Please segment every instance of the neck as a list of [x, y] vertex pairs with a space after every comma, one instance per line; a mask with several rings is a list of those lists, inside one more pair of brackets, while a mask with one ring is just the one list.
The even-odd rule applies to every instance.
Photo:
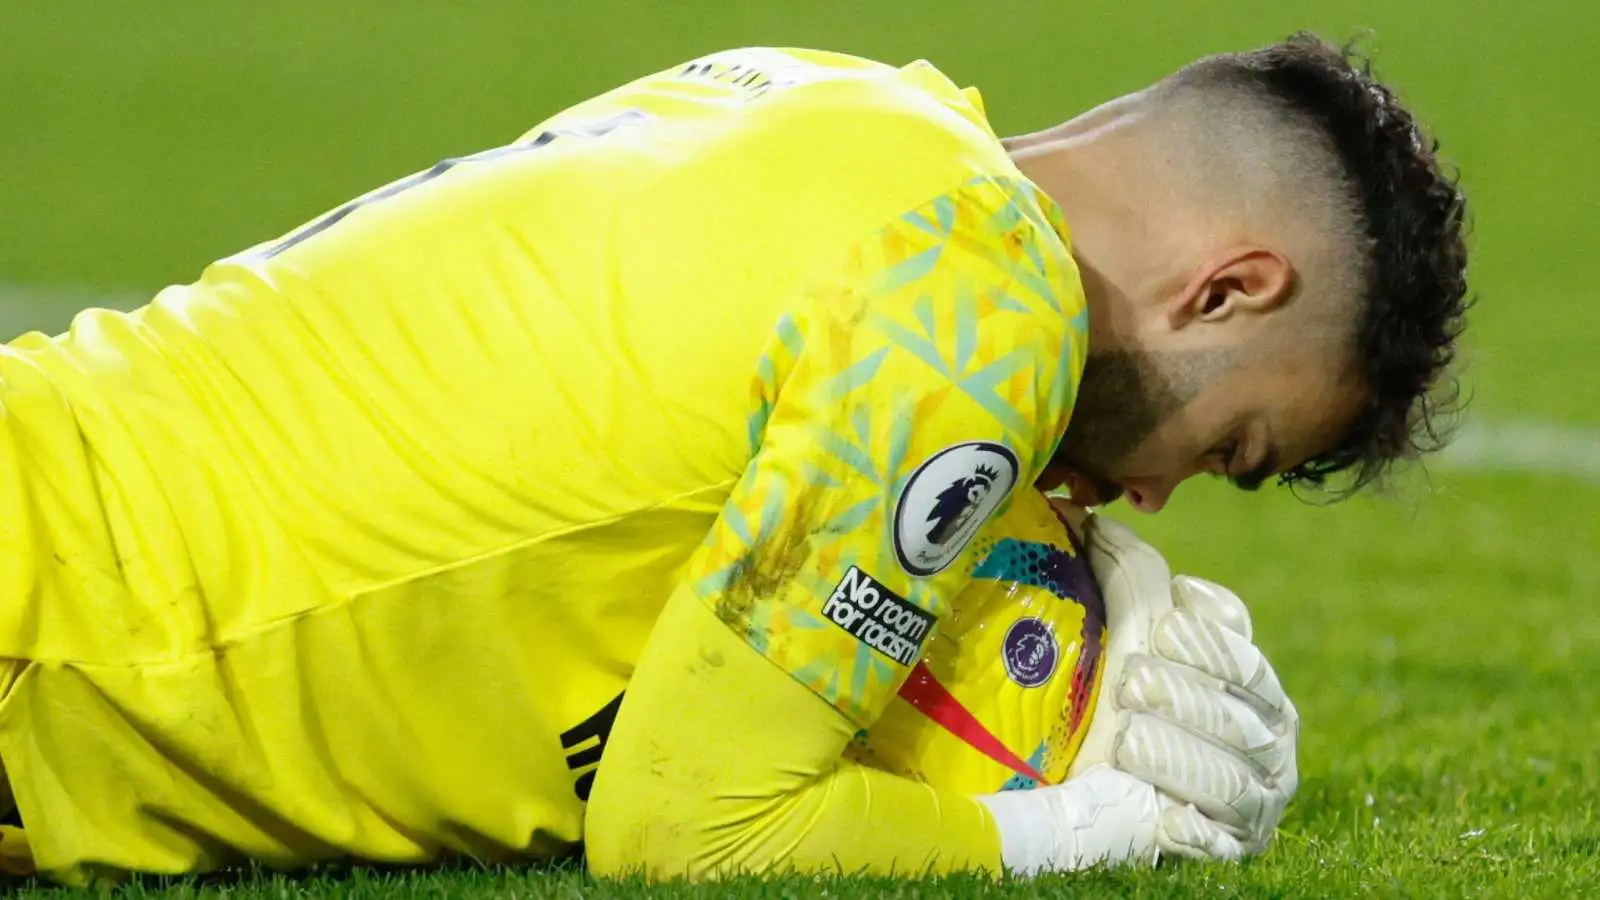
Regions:
[[[1158, 162], [1152, 160], [1137, 137], [1146, 114], [1139, 94], [1104, 105], [1052, 129], [1008, 139], [1003, 142], [1020, 171], [1062, 208], [1071, 233], [1073, 253], [1079, 267], [1089, 307], [1090, 345], [1095, 352], [1134, 346], [1139, 328], [1138, 302], [1158, 295], [1163, 286], [1152, 282], [1151, 255], [1167, 244], [1174, 229], [1171, 222], [1172, 203], [1160, 186]], [[1168, 215], [1151, 215], [1157, 209], [1168, 209]]]

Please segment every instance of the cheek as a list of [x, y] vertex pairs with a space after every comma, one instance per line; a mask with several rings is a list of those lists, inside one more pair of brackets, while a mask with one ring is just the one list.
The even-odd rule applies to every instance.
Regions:
[[1184, 430], [1174, 427], [1177, 423], [1169, 422], [1167, 426], [1159, 429], [1140, 445], [1124, 462], [1122, 477], [1168, 477], [1190, 474], [1197, 465], [1196, 460], [1203, 456], [1204, 452], [1194, 438]]

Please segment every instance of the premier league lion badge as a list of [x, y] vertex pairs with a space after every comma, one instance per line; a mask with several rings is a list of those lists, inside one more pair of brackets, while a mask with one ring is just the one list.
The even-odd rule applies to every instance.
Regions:
[[996, 511], [1017, 482], [1019, 465], [1014, 452], [994, 442], [969, 442], [951, 446], [930, 457], [912, 474], [900, 496], [892, 525], [895, 549], [902, 567], [912, 576], [927, 577], [936, 574], [953, 562], [988, 518]]

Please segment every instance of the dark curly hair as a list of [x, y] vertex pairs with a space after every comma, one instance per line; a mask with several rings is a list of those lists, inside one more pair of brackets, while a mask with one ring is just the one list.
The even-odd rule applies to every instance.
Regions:
[[1467, 308], [1465, 204], [1456, 173], [1440, 164], [1437, 147], [1391, 90], [1373, 77], [1370, 62], [1349, 45], [1340, 48], [1304, 31], [1274, 45], [1247, 52], [1210, 57], [1179, 73], [1177, 78], [1223, 85], [1265, 98], [1295, 118], [1313, 125], [1330, 140], [1368, 248], [1355, 348], [1368, 401], [1337, 446], [1280, 475], [1281, 483], [1331, 490], [1341, 496], [1383, 481], [1395, 464], [1444, 447], [1461, 410], [1461, 392], [1452, 368]]

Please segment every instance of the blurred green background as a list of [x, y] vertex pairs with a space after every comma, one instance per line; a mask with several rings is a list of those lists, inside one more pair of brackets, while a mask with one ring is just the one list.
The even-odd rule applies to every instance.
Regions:
[[1600, 568], [1600, 410], [1600, 312], [1591, 253], [1600, 240], [1600, 94], [1595, 87], [1600, 11], [1579, 0], [1387, 2], [865, 2], [768, 3], [283, 0], [268, 4], [191, 0], [3, 0], [0, 12], [0, 339], [26, 328], [59, 328], [85, 302], [137, 302], [165, 283], [191, 280], [208, 261], [277, 234], [350, 197], [443, 158], [501, 144], [568, 103], [709, 50], [752, 44], [821, 46], [899, 63], [926, 57], [960, 83], [979, 86], [1002, 134], [1040, 128], [1145, 83], [1202, 54], [1263, 44], [1305, 27], [1337, 39], [1363, 33], [1380, 71], [1427, 120], [1462, 175], [1473, 209], [1475, 311], [1468, 341], [1471, 442], [1394, 497], [1314, 511], [1279, 491], [1248, 498], [1212, 484], [1183, 489], [1165, 515], [1134, 523], [1179, 566], [1235, 586], [1256, 611], [1258, 633], [1305, 713], [1305, 786], [1273, 865], [1250, 876], [1280, 886], [1335, 861], [1414, 883], [1420, 865], [1465, 866], [1453, 875], [1475, 885], [1543, 873], [1568, 848], [1599, 848]]
[[[193, 0], [6, 0], [0, 9], [0, 277], [15, 286], [112, 289], [134, 293], [193, 277], [205, 262], [287, 229], [356, 193], [449, 156], [502, 143], [554, 110], [609, 86], [712, 49], [744, 44], [816, 45], [898, 62], [927, 57], [960, 82], [981, 87], [1002, 134], [1044, 126], [1109, 97], [1136, 88], [1200, 54], [1268, 42], [1302, 26], [1336, 37], [1367, 30], [1381, 69], [1425, 115], [1464, 174], [1477, 219], [1475, 281], [1482, 298], [1473, 338], [1482, 402], [1496, 409], [1590, 423], [1595, 390], [1575, 391], [1567, 368], [1588, 358], [1599, 324], [1583, 260], [1600, 237], [1599, 102], [1593, 85], [1600, 16], [1587, 2], [1199, 2], [818, 2], [814, 3], [592, 2], [285, 0], [263, 5]], [[54, 308], [33, 319], [9, 310], [1, 323], [55, 324]]]

